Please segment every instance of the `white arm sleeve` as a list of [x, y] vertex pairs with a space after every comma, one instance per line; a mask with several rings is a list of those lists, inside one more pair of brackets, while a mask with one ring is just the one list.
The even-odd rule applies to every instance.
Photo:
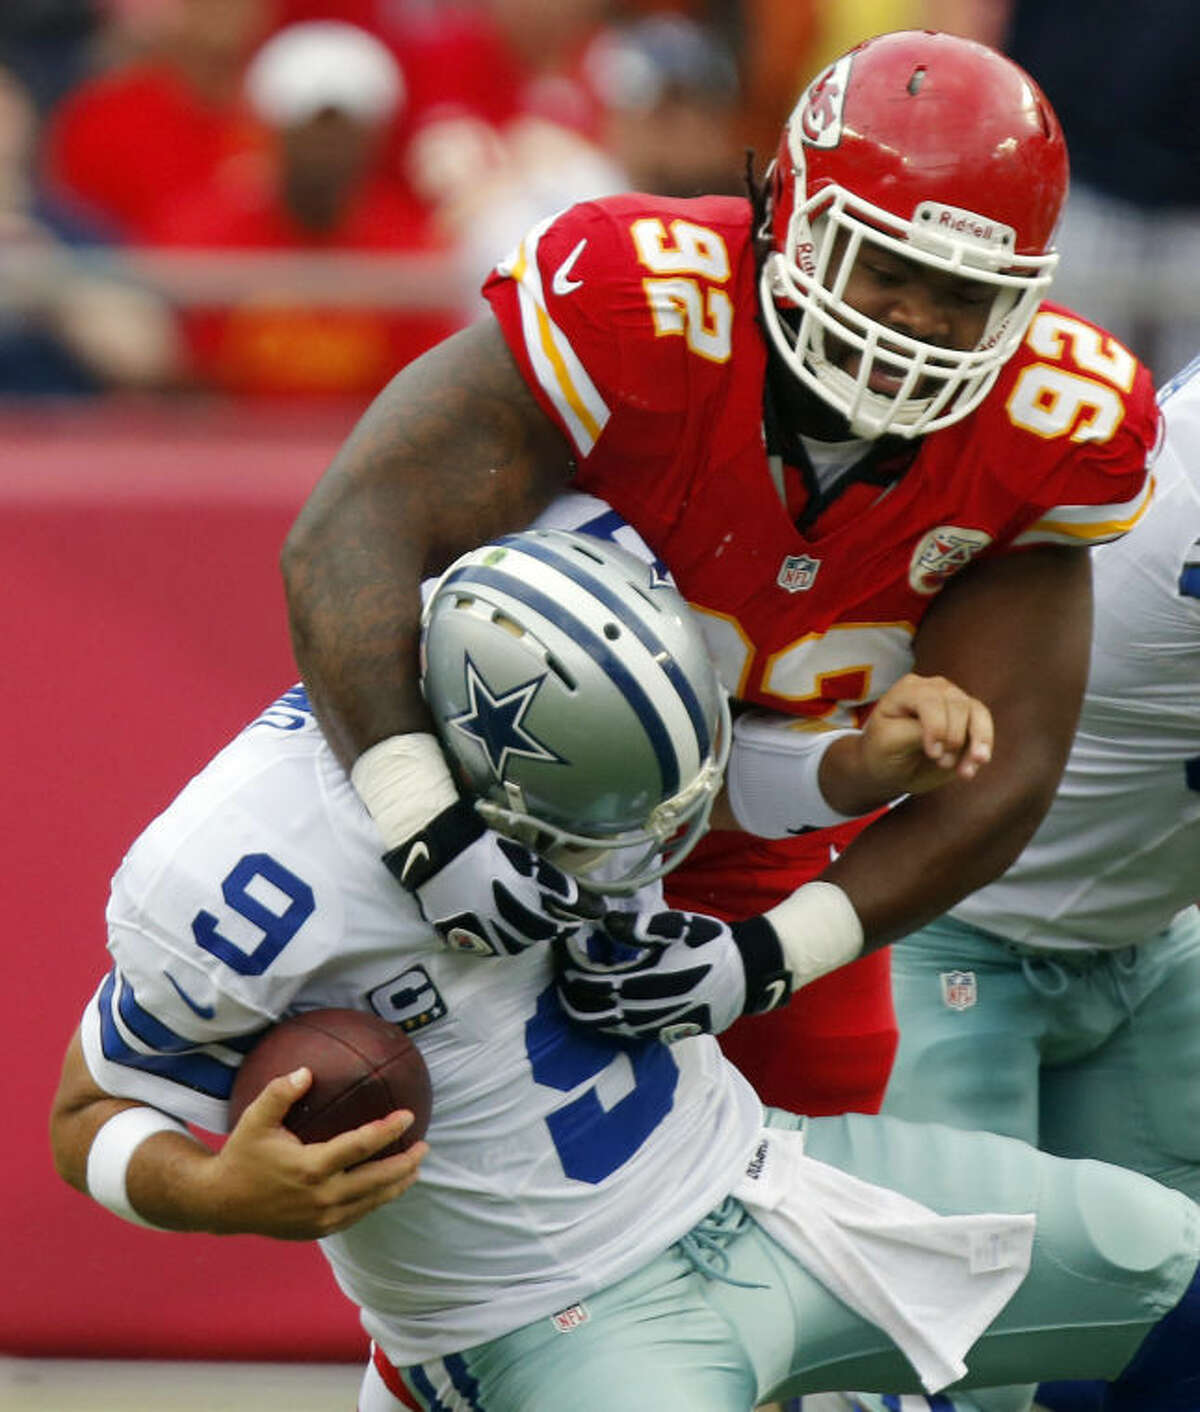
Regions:
[[858, 732], [848, 729], [814, 729], [811, 722], [767, 712], [753, 711], [741, 714], [735, 722], [732, 748], [726, 774], [728, 798], [734, 817], [743, 829], [762, 838], [783, 838], [807, 828], [822, 828], [846, 822], [852, 817], [833, 810], [822, 797], [817, 775], [826, 750], [837, 738]]

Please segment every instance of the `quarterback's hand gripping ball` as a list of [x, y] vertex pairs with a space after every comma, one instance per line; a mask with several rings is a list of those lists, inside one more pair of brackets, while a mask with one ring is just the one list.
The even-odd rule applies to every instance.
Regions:
[[402, 1151], [424, 1136], [431, 1117], [432, 1097], [430, 1076], [420, 1050], [400, 1027], [369, 1012], [344, 1008], [323, 1008], [296, 1014], [269, 1028], [245, 1057], [235, 1077], [230, 1099], [229, 1120], [231, 1130], [251, 1102], [271, 1080], [304, 1065], [312, 1071], [313, 1082], [288, 1111], [283, 1123], [304, 1142], [322, 1142], [407, 1107], [414, 1120], [400, 1139], [374, 1155], [381, 1158]]

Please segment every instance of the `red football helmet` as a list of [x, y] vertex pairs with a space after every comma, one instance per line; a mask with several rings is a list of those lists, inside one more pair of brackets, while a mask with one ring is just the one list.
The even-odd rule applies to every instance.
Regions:
[[[1034, 81], [1012, 61], [984, 45], [946, 34], [911, 30], [869, 39], [834, 62], [809, 85], [790, 116], [768, 178], [768, 217], [764, 232], [774, 246], [763, 267], [760, 286], [766, 326], [777, 348], [800, 380], [845, 416], [857, 436], [917, 436], [959, 420], [979, 404], [1024, 335], [1057, 262], [1052, 239], [1069, 181], [1067, 151], [1056, 116]], [[984, 333], [973, 349], [959, 350], [909, 336], [857, 311], [842, 297], [857, 259], [870, 246], [995, 290]], [[829, 355], [833, 349], [858, 355], [837, 365]]]

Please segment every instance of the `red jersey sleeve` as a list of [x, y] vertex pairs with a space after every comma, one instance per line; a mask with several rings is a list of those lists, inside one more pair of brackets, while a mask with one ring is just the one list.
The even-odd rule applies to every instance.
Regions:
[[965, 459], [981, 451], [993, 474], [1005, 478], [1024, 504], [1005, 539], [1011, 547], [1050, 544], [1089, 546], [1120, 537], [1138, 521], [1152, 497], [1153, 479], [1149, 472], [1160, 439], [1160, 418], [1149, 371], [1114, 338], [1073, 312], [1047, 303], [1036, 314], [1023, 345], [1004, 370], [996, 388], [976, 414], [951, 431], [971, 438], [956, 450]]
[[514, 253], [498, 265], [483, 287], [515, 358], [540, 403], [570, 439], [581, 462], [591, 454], [617, 410], [662, 418], [685, 413], [703, 399], [706, 364], [715, 390], [740, 334], [734, 319], [734, 288], [752, 262], [747, 202], [731, 198], [704, 198], [684, 201], [628, 196], [583, 203], [535, 226]]

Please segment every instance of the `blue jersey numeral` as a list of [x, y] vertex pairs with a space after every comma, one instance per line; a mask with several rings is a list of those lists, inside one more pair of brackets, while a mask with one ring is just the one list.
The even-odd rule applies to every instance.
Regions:
[[[199, 912], [192, 922], [192, 931], [197, 944], [242, 975], [258, 976], [267, 969], [316, 908], [312, 888], [266, 853], [251, 853], [242, 857], [221, 884], [222, 895], [230, 909], [263, 933], [262, 941], [248, 952], [220, 932], [220, 918], [206, 911]], [[250, 892], [249, 887], [261, 878], [289, 900], [283, 910], [275, 910]]]
[[553, 1111], [545, 1120], [566, 1176], [595, 1185], [605, 1179], [635, 1153], [672, 1108], [679, 1070], [667, 1045], [649, 1041], [625, 1047], [612, 1040], [571, 1027], [562, 1012], [552, 986], [540, 995], [536, 1012], [525, 1027], [526, 1050], [536, 1082], [565, 1093], [604, 1071], [621, 1052], [629, 1056], [636, 1086], [610, 1109], [604, 1109], [593, 1087]]
[[[525, 1047], [535, 1082], [567, 1094], [603, 1072], [624, 1053], [631, 1066], [635, 1084], [631, 1091], [606, 1110], [593, 1086], [549, 1113], [546, 1122], [566, 1176], [597, 1185], [633, 1156], [672, 1108], [680, 1071], [667, 1045], [649, 1041], [626, 1046], [572, 1027], [564, 1017], [551, 985], [540, 995], [535, 1014], [525, 1025]], [[267, 969], [316, 909], [312, 888], [265, 852], [244, 855], [220, 884], [227, 907], [262, 933], [262, 940], [248, 951], [220, 931], [220, 919], [204, 909], [191, 922], [196, 943], [240, 974], [257, 977]], [[282, 897], [272, 897], [270, 905], [250, 890], [256, 882], [269, 884]]]

